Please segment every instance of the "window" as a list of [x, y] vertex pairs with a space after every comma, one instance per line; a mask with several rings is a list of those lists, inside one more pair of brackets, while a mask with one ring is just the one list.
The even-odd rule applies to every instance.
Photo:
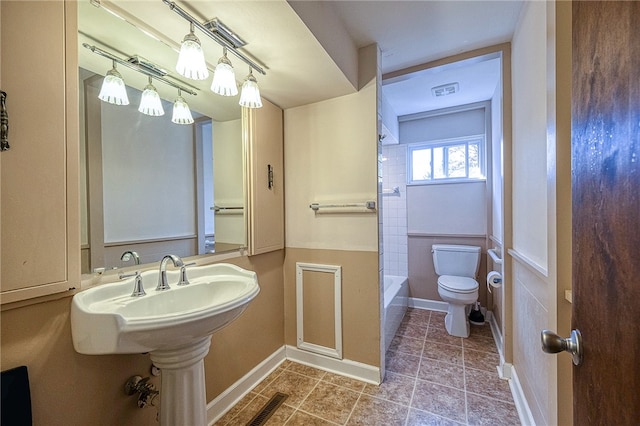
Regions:
[[467, 138], [444, 141], [439, 141], [409, 145], [408, 150], [409, 183], [428, 183], [447, 180], [468, 180], [485, 179], [484, 155], [484, 139], [481, 135]]

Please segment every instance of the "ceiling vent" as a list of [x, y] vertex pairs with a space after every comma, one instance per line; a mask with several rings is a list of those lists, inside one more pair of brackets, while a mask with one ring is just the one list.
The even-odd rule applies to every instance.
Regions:
[[456, 81], [455, 83], [450, 83], [438, 86], [431, 88], [431, 89], [433, 96], [439, 97], [444, 96], [450, 95], [458, 92], [459, 90], [459, 85]]

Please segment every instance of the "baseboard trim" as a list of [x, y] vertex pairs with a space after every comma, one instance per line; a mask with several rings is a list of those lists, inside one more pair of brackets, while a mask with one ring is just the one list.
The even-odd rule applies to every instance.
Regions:
[[448, 303], [443, 301], [439, 301], [426, 299], [416, 298], [410, 297], [408, 301], [408, 306], [413, 308], [430, 310], [434, 311], [443, 312], [448, 312]]
[[511, 365], [510, 372], [511, 377], [509, 382], [515, 405], [522, 425], [525, 426], [535, 426], [535, 422], [522, 388], [517, 375], [516, 368]]
[[377, 385], [381, 383], [381, 368], [358, 362], [346, 359], [338, 359], [302, 350], [297, 347], [286, 345], [286, 359], [302, 364], [359, 380], [369, 383]]
[[208, 425], [211, 426], [267, 376], [279, 366], [286, 358], [286, 353], [285, 346], [282, 346], [245, 375], [228, 388], [211, 402], [207, 404], [207, 417]]
[[500, 327], [498, 325], [496, 321], [496, 317], [492, 313], [488, 318], [490, 327], [491, 327], [493, 337], [500, 356], [501, 364], [504, 363], [504, 342], [503, 337], [501, 333]]

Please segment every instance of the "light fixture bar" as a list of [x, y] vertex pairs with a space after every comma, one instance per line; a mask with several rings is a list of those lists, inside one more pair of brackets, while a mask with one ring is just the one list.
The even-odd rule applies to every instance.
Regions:
[[196, 92], [176, 83], [173, 82], [162, 76], [150, 71], [144, 66], [122, 59], [111, 53], [83, 42], [83, 47], [84, 47], [99, 55], [107, 58], [142, 74], [149, 76], [166, 84], [194, 96], [198, 96]]
[[175, 2], [168, 0], [162, 0], [169, 8], [184, 19], [188, 21], [205, 34], [222, 46], [227, 48], [236, 56], [261, 74], [266, 75], [266, 73], [263, 68], [258, 65], [242, 53], [238, 51], [233, 44], [220, 35], [213, 32], [204, 24], [200, 22], [179, 6]]

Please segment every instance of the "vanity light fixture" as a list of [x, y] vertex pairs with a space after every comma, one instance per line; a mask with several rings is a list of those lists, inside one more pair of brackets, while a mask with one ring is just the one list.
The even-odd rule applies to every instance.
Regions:
[[195, 80], [203, 80], [207, 79], [209, 75], [200, 41], [194, 33], [194, 26], [192, 22], [190, 25], [190, 32], [184, 38], [182, 42], [176, 67], [177, 72], [183, 76]]
[[[125, 60], [109, 52], [83, 42], [84, 47], [99, 55], [110, 59], [113, 63], [113, 69], [108, 72], [103, 83], [99, 98], [105, 101], [119, 105], [129, 105], [124, 83], [121, 76], [116, 70], [116, 63], [120, 64], [147, 76], [149, 82], [143, 92], [140, 105], [138, 110], [146, 115], [159, 116], [164, 114], [161, 100], [156, 89], [152, 84], [152, 78], [178, 89], [178, 96], [174, 103], [172, 122], [179, 124], [190, 124], [194, 122], [188, 105], [181, 95], [183, 91], [191, 95], [196, 96], [195, 88], [168, 75], [163, 69], [147, 60], [137, 56]], [[120, 92], [114, 95], [112, 87], [116, 87], [113, 82], [119, 83], [117, 87]], [[190, 86], [192, 90], [184, 86]], [[113, 101], [119, 98], [119, 102]]]
[[[237, 93], [237, 87], [233, 73], [233, 68], [226, 54], [228, 50], [250, 67], [250, 71], [249, 75], [243, 84], [243, 94], [241, 94], [240, 105], [252, 108], [260, 108], [262, 105], [256, 80], [253, 76], [251, 70], [255, 70], [261, 74], [266, 75], [264, 69], [248, 56], [238, 50], [238, 49], [246, 44], [235, 33], [216, 19], [203, 23], [199, 21], [171, 0], [162, 0], [170, 9], [191, 24], [191, 28], [196, 27], [206, 35], [224, 48], [223, 57], [219, 60], [215, 70], [211, 90], [216, 93], [226, 96], [235, 96]], [[224, 81], [219, 83], [220, 78]]]
[[219, 60], [214, 72], [214, 74], [211, 89], [214, 93], [224, 96], [236, 96], [238, 92], [233, 66], [227, 56], [227, 48], [223, 47], [223, 55]]
[[128, 105], [129, 103], [125, 85], [121, 75], [116, 68], [116, 61], [112, 60], [112, 69], [108, 71], [103, 81], [99, 95], [99, 99], [108, 103], [119, 105]]
[[244, 82], [242, 86], [242, 90], [239, 103], [241, 106], [249, 108], [261, 108], [262, 106], [261, 98], [260, 94], [259, 87], [255, 78], [252, 73], [252, 67], [249, 68], [249, 73]]
[[145, 87], [141, 97], [140, 105], [139, 106], [138, 111], [146, 115], [153, 116], [160, 116], [164, 115], [164, 111], [161, 99], [156, 89], [153, 85], [151, 75], [148, 78], [148, 85]]
[[172, 122], [176, 124], [192, 124], [194, 121], [191, 113], [187, 103], [184, 98], [182, 98], [180, 89], [178, 89], [178, 96], [175, 100], [173, 108]]

